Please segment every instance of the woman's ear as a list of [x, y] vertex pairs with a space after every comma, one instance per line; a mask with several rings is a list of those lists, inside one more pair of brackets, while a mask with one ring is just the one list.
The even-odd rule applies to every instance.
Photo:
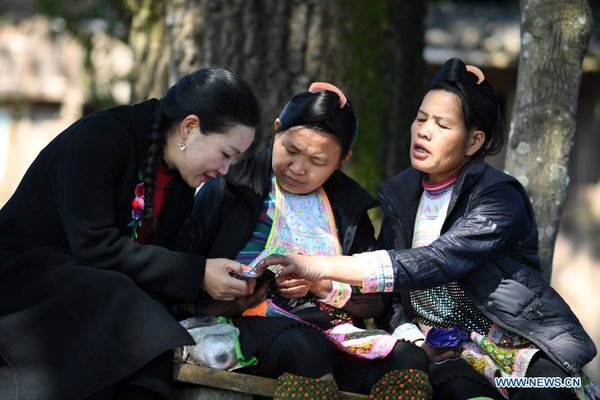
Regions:
[[340, 164], [343, 164], [347, 162], [352, 156], [352, 150], [349, 150], [342, 158], [340, 162]]
[[279, 118], [276, 118], [274, 122], [274, 129], [276, 132], [279, 126], [280, 126], [280, 122]]
[[478, 152], [483, 145], [485, 141], [485, 133], [480, 130], [473, 130], [470, 132], [470, 136], [466, 153], [467, 156], [471, 156]]
[[179, 134], [182, 140], [185, 140], [190, 135], [192, 131], [200, 126], [200, 121], [199, 117], [193, 114], [190, 114], [181, 121], [179, 125]]

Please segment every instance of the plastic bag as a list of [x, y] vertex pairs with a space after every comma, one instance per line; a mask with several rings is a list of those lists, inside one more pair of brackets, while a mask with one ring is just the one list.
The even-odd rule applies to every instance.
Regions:
[[237, 362], [237, 358], [235, 348], [237, 339], [239, 335], [239, 330], [235, 327], [229, 324], [218, 321], [216, 318], [209, 317], [207, 318], [191, 318], [181, 322], [182, 325], [194, 339], [196, 344], [192, 346], [185, 346], [183, 357], [185, 361], [190, 361], [199, 365], [219, 369], [228, 369], [234, 366]]

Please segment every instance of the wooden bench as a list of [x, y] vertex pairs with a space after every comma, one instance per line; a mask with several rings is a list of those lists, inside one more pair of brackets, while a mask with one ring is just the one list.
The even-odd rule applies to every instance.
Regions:
[[[276, 380], [262, 377], [198, 366], [184, 363], [176, 362], [174, 373], [176, 384], [173, 400], [251, 400], [256, 397], [261, 398], [272, 398], [275, 391]], [[339, 400], [368, 400], [368, 395], [339, 391]]]

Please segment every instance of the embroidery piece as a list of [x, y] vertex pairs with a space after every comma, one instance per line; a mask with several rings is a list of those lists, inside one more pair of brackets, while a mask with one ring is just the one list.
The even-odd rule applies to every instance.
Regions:
[[[481, 335], [475, 332], [471, 332], [471, 341], [462, 345], [461, 357], [477, 371], [486, 377], [495, 387], [494, 378], [499, 377], [524, 377], [532, 358], [539, 349], [535, 348], [525, 339], [517, 335], [503, 329], [494, 323], [487, 336]], [[506, 388], [498, 388], [501, 394], [508, 399], [508, 393]], [[517, 344], [524, 347], [515, 347]]]
[[331, 339], [335, 346], [341, 350], [362, 358], [368, 359], [385, 358], [393, 349], [398, 340], [385, 331], [377, 329], [367, 330], [361, 329], [349, 324], [341, 324], [326, 331], [327, 336]]

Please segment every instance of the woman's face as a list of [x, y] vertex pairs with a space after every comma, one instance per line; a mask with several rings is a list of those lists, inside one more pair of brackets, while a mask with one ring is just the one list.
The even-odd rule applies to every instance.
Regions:
[[482, 146], [485, 135], [482, 131], [474, 130], [467, 132], [462, 111], [460, 98], [455, 94], [442, 90], [431, 90], [424, 98], [420, 106], [416, 117], [411, 126], [411, 145], [410, 156], [412, 167], [429, 174], [429, 183], [438, 183], [457, 173], [475, 152]]
[[[165, 161], [170, 168], [175, 167], [188, 185], [193, 188], [197, 188], [204, 182], [217, 176], [226, 174], [232, 161], [250, 147], [254, 138], [255, 129], [244, 125], [238, 124], [228, 128], [224, 133], [201, 132], [198, 118], [194, 116], [188, 116], [179, 125], [177, 134], [170, 136], [165, 153]], [[185, 149], [180, 151], [179, 144], [185, 144]]]
[[[310, 193], [319, 188], [350, 155], [341, 160], [341, 145], [334, 135], [302, 126], [291, 128], [276, 135], [273, 145], [272, 160], [272, 168], [276, 176], [278, 184], [289, 192], [296, 194], [305, 194]], [[276, 128], [279, 122], [276, 121]]]

